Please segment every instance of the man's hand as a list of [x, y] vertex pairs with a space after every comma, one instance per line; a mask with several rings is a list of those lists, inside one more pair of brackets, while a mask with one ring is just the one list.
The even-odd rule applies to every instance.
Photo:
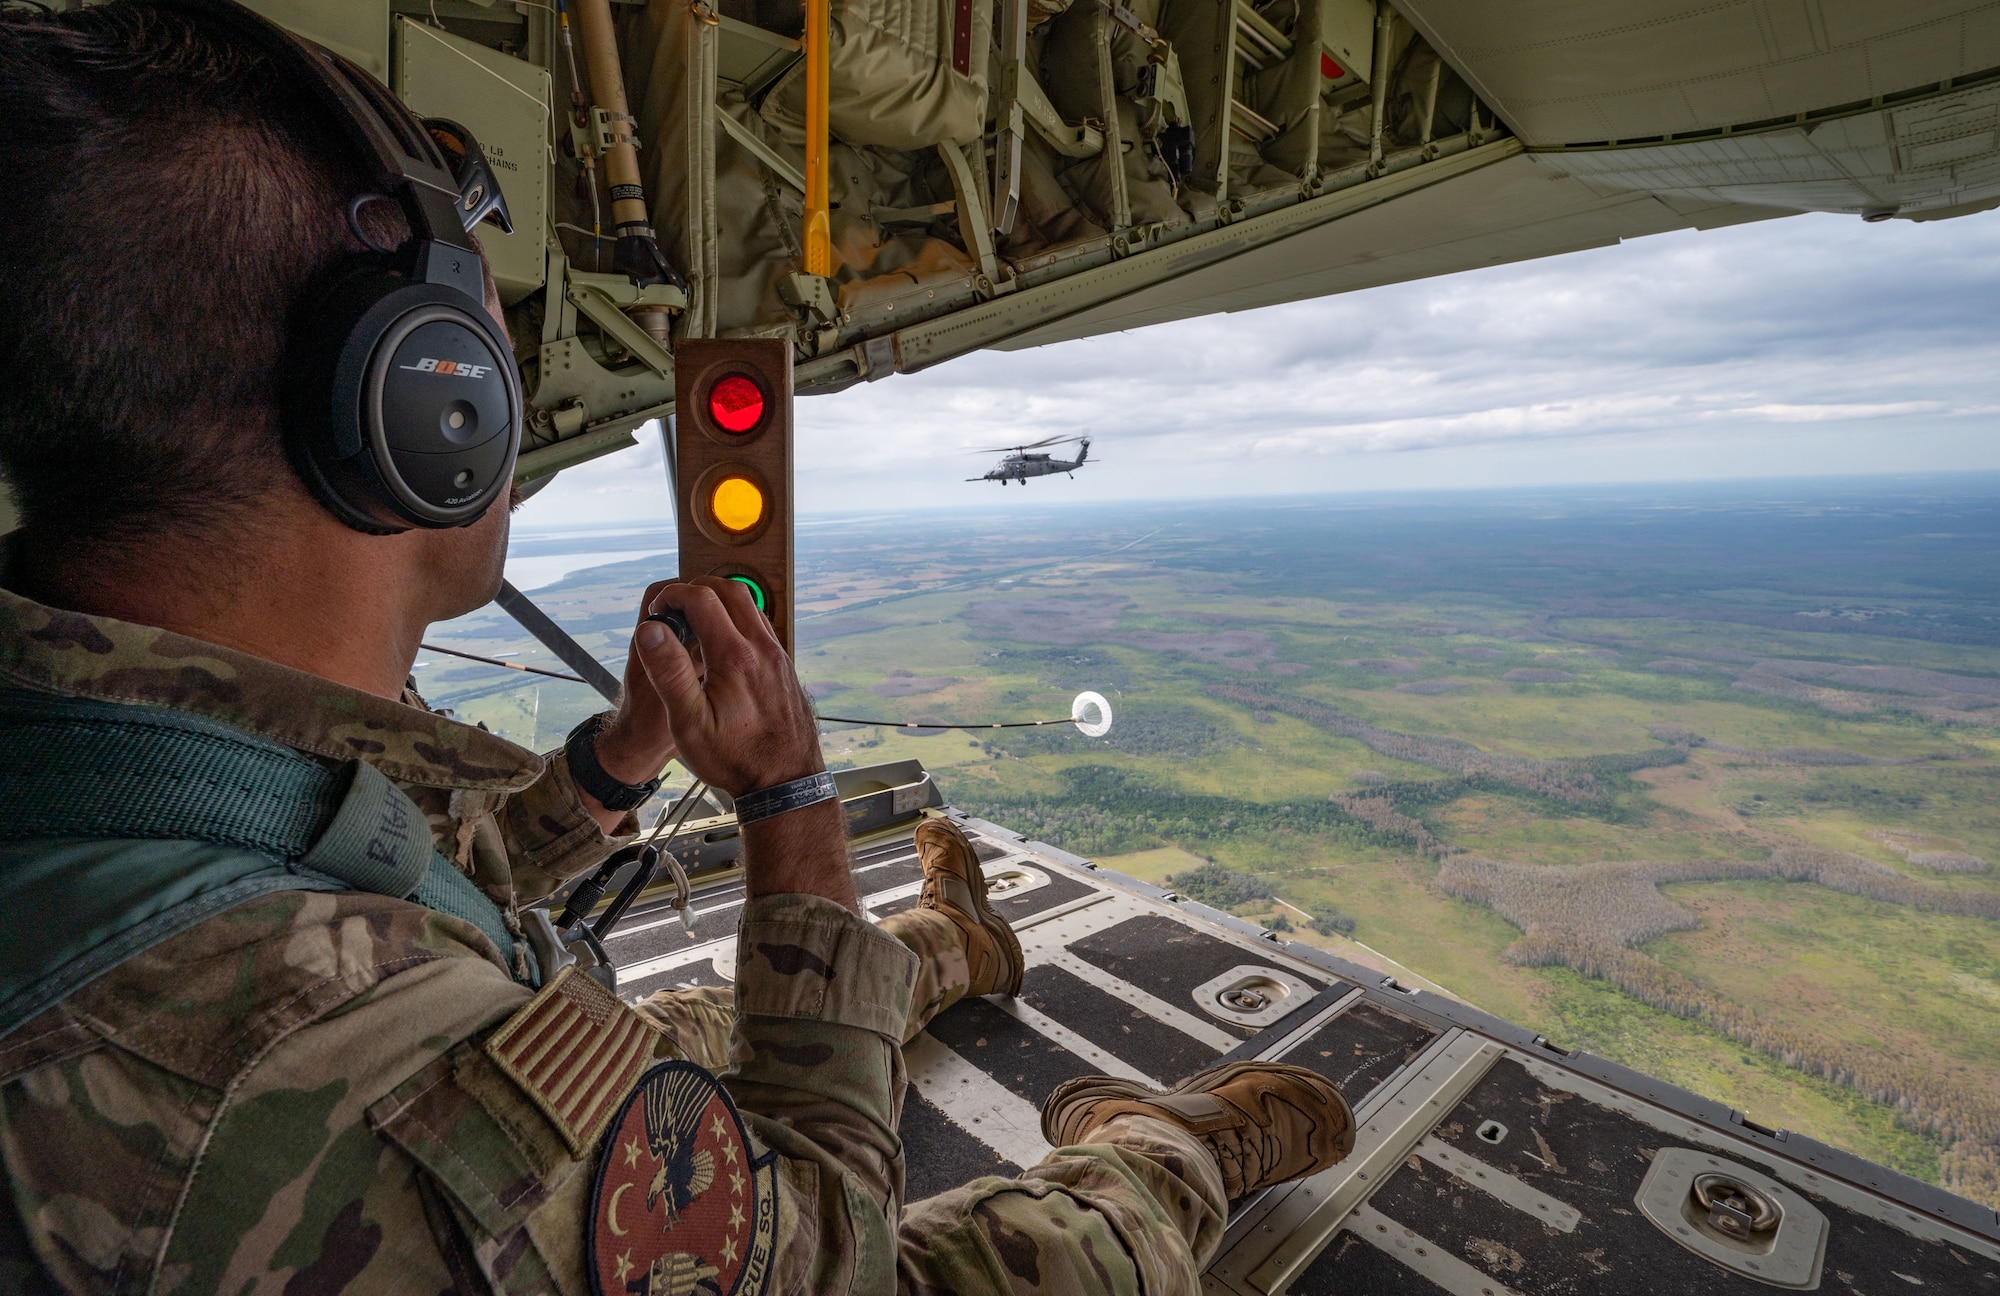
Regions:
[[[642, 622], [634, 638], [634, 651], [671, 718], [682, 761], [701, 779], [735, 797], [824, 771], [824, 763], [811, 706], [771, 626], [742, 583], [705, 576], [693, 582], [649, 588], [646, 613], [671, 606], [684, 614], [699, 642], [700, 662], [659, 622]], [[793, 893], [821, 896], [860, 912], [847, 856], [844, 815], [838, 801], [827, 801], [743, 826], [746, 892], [752, 896]]]
[[705, 576], [692, 583], [660, 586], [648, 590], [648, 612], [672, 606], [684, 615], [699, 641], [701, 665], [660, 622], [642, 622], [635, 637], [635, 651], [669, 713], [682, 760], [697, 776], [735, 797], [817, 773], [825, 768], [811, 707], [771, 626], [741, 582]]
[[[627, 784], [640, 784], [657, 777], [678, 752], [666, 707], [641, 660], [638, 636], [634, 636], [624, 673], [624, 687], [618, 711], [598, 730], [593, 747], [600, 766], [612, 777]], [[585, 791], [583, 802], [606, 832], [615, 832], [626, 813], [607, 810]], [[648, 586], [638, 609], [639, 624], [650, 613], [655, 597], [671, 583], [663, 581]]]

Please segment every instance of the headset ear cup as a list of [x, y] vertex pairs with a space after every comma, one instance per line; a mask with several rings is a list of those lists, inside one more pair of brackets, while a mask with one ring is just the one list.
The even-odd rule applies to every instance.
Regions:
[[284, 439], [288, 455], [309, 490], [347, 526], [369, 534], [470, 525], [507, 491], [519, 445], [522, 400], [510, 348], [481, 305], [451, 288], [415, 283], [374, 266], [351, 270], [305, 300], [296, 319], [284, 388]]
[[383, 505], [385, 488], [364, 450], [354, 384], [351, 352], [358, 326], [374, 307], [407, 285], [407, 281], [380, 268], [352, 269], [302, 299], [294, 318], [283, 383], [283, 439], [288, 457], [311, 493], [348, 527], [368, 534], [385, 535], [408, 530], [412, 526]]

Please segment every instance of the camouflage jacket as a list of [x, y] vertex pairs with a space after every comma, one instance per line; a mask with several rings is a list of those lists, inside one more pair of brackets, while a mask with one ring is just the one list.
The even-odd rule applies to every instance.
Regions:
[[[606, 1118], [652, 1059], [674, 1055], [672, 1036], [575, 975], [535, 996], [512, 979], [491, 942], [469, 923], [407, 902], [361, 892], [285, 892], [241, 904], [139, 955], [0, 1040], [0, 1292], [584, 1292], [591, 1190]], [[476, 728], [181, 635], [47, 608], [0, 590], [0, 684], [167, 707], [204, 716], [332, 760], [364, 759], [400, 785], [428, 814], [439, 847], [507, 911], [599, 861], [615, 844], [584, 811], [559, 755], [545, 760]], [[828, 1246], [849, 1275], [887, 1265], [901, 1168], [894, 1127], [901, 1086], [900, 1050], [914, 955], [827, 901], [770, 896], [745, 908], [743, 958], [732, 1092], [782, 1116], [749, 1121], [760, 1142], [777, 1150], [779, 1283], [793, 1288], [822, 1283]], [[525, 1074], [495, 1041], [564, 1008], [604, 1065], [588, 1076]]]

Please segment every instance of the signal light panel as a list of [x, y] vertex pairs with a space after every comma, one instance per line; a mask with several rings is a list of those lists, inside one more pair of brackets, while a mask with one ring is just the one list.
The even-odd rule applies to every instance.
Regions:
[[792, 353], [789, 342], [773, 339], [684, 339], [676, 348], [676, 438], [680, 578], [717, 574], [746, 585], [788, 653], [793, 650]]

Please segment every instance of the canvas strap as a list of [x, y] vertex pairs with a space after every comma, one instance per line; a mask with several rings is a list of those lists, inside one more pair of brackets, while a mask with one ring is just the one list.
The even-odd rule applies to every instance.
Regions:
[[[516, 944], [497, 906], [434, 849], [426, 820], [416, 805], [384, 775], [361, 760], [331, 768], [294, 750], [206, 719], [159, 708], [0, 688], [0, 853], [7, 857], [7, 885], [0, 889], [0, 929], [10, 933], [0, 953], [0, 1036], [149, 947], [247, 899], [281, 890], [357, 890], [407, 899], [477, 925], [513, 967]], [[159, 849], [159, 842], [201, 843], [207, 850]]]

